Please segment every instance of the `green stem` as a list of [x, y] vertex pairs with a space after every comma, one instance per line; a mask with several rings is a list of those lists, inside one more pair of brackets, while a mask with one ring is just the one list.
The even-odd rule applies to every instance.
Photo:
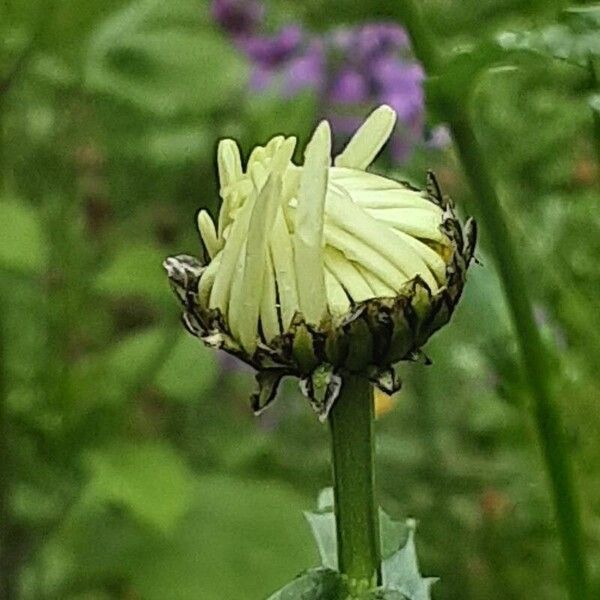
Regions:
[[10, 600], [15, 597], [15, 567], [13, 558], [12, 537], [13, 531], [10, 504], [11, 469], [10, 450], [8, 437], [9, 427], [6, 403], [7, 392], [6, 385], [7, 385], [4, 340], [4, 323], [0, 320], [0, 600]]
[[372, 386], [366, 379], [349, 373], [344, 379], [340, 395], [334, 405], [329, 417], [331, 431], [335, 510], [338, 551], [338, 564], [340, 572], [348, 577], [351, 592], [358, 593], [381, 582], [380, 567], [381, 560], [380, 553], [378, 515], [374, 492], [374, 415]]
[[[534, 413], [538, 435], [550, 484], [566, 570], [567, 584], [571, 599], [583, 600], [588, 597], [588, 576], [579, 506], [569, 453], [559, 408], [552, 397], [548, 374], [548, 359], [539, 330], [535, 322], [526, 279], [494, 186], [491, 173], [473, 129], [464, 101], [450, 96], [442, 103], [465, 172], [471, 184], [478, 203], [481, 222], [485, 229], [494, 261], [502, 282], [522, 355], [522, 359], [534, 405]], [[422, 62], [428, 74], [434, 76], [442, 72], [443, 66], [417, 7], [411, 0], [402, 0], [399, 9], [403, 22], [411, 37], [416, 55]]]
[[[600, 112], [596, 108], [592, 108], [592, 116], [594, 132], [594, 143], [598, 168], [600, 169]], [[593, 58], [591, 56], [588, 60], [589, 82], [592, 93], [596, 94], [600, 94], [600, 83]]]

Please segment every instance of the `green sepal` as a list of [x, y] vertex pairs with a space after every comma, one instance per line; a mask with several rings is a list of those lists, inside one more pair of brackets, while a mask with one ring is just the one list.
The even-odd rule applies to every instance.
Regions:
[[279, 384], [284, 376], [289, 374], [288, 370], [280, 369], [266, 369], [256, 372], [256, 379], [258, 386], [257, 391], [252, 394], [250, 399], [251, 403], [251, 407], [255, 415], [259, 415], [273, 402], [276, 397]]
[[299, 383], [301, 391], [308, 399], [311, 405], [322, 421], [326, 420], [333, 405], [340, 393], [342, 384], [342, 379], [340, 375], [336, 373], [330, 364], [324, 363], [315, 368], [310, 375], [301, 379]]
[[324, 568], [317, 568], [308, 571], [302, 574], [296, 579], [268, 598], [268, 600], [346, 600], [348, 597], [348, 590], [341, 575], [335, 570]]
[[391, 395], [399, 391], [402, 386], [402, 381], [394, 365], [381, 369], [371, 369], [369, 373], [369, 380], [383, 392], [389, 395]]
[[290, 330], [292, 338], [292, 354], [301, 371], [305, 373], [309, 373], [317, 366], [318, 362], [314, 349], [314, 337], [303, 318], [297, 314], [292, 323]]
[[345, 360], [345, 367], [351, 371], [358, 372], [364, 369], [367, 365], [371, 363], [373, 355], [373, 337], [368, 325], [364, 317], [365, 307], [358, 316], [344, 326], [344, 330], [349, 339], [349, 344], [348, 353]]

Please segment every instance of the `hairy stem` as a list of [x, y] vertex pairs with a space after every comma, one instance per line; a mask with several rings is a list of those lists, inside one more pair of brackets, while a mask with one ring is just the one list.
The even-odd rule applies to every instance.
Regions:
[[[583, 600], [588, 597], [588, 578], [578, 498], [560, 411], [552, 396], [548, 374], [548, 359], [539, 330], [535, 322], [526, 279], [496, 192], [491, 173], [475, 134], [463, 99], [449, 96], [441, 105], [450, 128], [465, 172], [470, 182], [479, 206], [479, 214], [493, 258], [501, 279], [519, 344], [530, 393], [534, 401], [534, 415], [539, 439], [550, 484], [566, 570], [567, 585], [572, 600]], [[418, 8], [412, 0], [403, 0], [397, 7], [412, 40], [414, 50], [429, 76], [434, 76], [442, 73], [443, 65]]]
[[372, 386], [365, 378], [348, 374], [344, 379], [341, 392], [329, 416], [332, 444], [332, 452], [335, 510], [338, 552], [338, 564], [340, 572], [348, 577], [351, 591], [356, 593], [380, 583], [380, 551], [378, 515], [374, 491], [374, 415]]

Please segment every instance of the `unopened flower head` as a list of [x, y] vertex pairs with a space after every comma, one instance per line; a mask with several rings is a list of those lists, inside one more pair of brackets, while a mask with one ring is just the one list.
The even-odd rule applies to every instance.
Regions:
[[432, 174], [426, 191], [420, 191], [406, 184], [366, 171], [389, 137], [395, 122], [395, 112], [385, 104], [372, 113], [332, 164], [330, 128], [326, 120], [319, 124], [305, 149], [303, 165], [293, 163], [296, 138], [279, 136], [253, 150], [244, 169], [236, 141], [223, 139], [218, 146], [218, 165], [222, 203], [217, 224], [205, 210], [198, 214], [198, 225], [208, 259], [204, 262], [184, 254], [164, 261], [173, 288], [184, 306], [183, 320], [188, 330], [212, 346], [226, 350], [257, 368], [260, 389], [254, 398], [255, 409], [260, 409], [272, 399], [283, 375], [299, 375], [302, 388], [320, 414], [325, 415], [338, 393], [344, 372], [361, 372], [389, 394], [400, 386], [392, 365], [402, 359], [414, 359], [429, 336], [449, 319], [461, 293], [475, 243], [475, 225], [470, 219], [463, 228], [455, 216], [451, 203], [443, 198]]

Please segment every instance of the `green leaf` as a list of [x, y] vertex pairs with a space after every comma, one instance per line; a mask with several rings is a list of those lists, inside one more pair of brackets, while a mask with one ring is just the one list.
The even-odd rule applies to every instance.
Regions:
[[[329, 487], [323, 489], [319, 494], [317, 512], [305, 511], [304, 515], [308, 522], [316, 542], [323, 567], [336, 570], [338, 568], [337, 557], [336, 525], [333, 509], [333, 489]], [[384, 559], [393, 555], [396, 551], [407, 543], [410, 529], [406, 524], [394, 520], [380, 508], [379, 510], [380, 532], [382, 555]]]
[[401, 592], [396, 590], [384, 589], [379, 589], [370, 591], [365, 594], [360, 596], [360, 600], [407, 600], [407, 597]]
[[176, 329], [155, 327], [130, 335], [116, 343], [103, 358], [100, 371], [91, 369], [91, 375], [99, 373], [122, 388], [134, 386], [133, 393], [140, 387], [155, 385], [167, 398], [181, 402], [195, 402], [214, 386], [219, 375], [216, 356], [214, 352], [205, 347], [203, 343], [178, 327]]
[[83, 495], [90, 504], [106, 503], [115, 504], [126, 509], [139, 520], [164, 532], [173, 528], [189, 508], [192, 500], [193, 482], [193, 475], [179, 456], [167, 445], [157, 442], [147, 442], [140, 444], [120, 444], [90, 454], [87, 461], [90, 478]]
[[7, 198], [0, 200], [0, 222], [4, 224], [0, 238], [0, 268], [6, 269], [28, 274], [39, 272], [44, 267], [47, 257], [42, 226], [38, 216], [33, 208], [20, 201]]
[[270, 596], [268, 600], [346, 600], [348, 593], [347, 589], [340, 574], [333, 570], [322, 568], [318, 568], [305, 573], [279, 591]]
[[157, 378], [157, 372], [162, 372], [165, 363], [169, 358], [180, 336], [184, 336], [183, 332], [155, 327], [147, 329], [128, 336], [121, 340], [110, 348], [103, 360], [103, 373], [108, 374], [122, 386], [130, 386], [137, 382], [142, 386], [152, 383]]
[[197, 402], [204, 397], [207, 391], [214, 387], [219, 376], [216, 354], [213, 350], [209, 349], [199, 340], [186, 332], [182, 332], [180, 336], [168, 357], [158, 372], [155, 382], [160, 389], [169, 397], [182, 402]]
[[186, 112], [199, 114], [220, 107], [225, 99], [244, 89], [246, 68], [240, 54], [229, 41], [202, 25], [199, 8], [193, 0], [167, 4], [156, 0], [144, 0], [135, 3], [111, 16], [91, 38], [86, 69], [86, 82], [90, 89], [117, 97], [143, 109], [164, 117]]
[[[53, 580], [60, 576], [63, 585], [85, 589], [97, 586], [98, 582], [119, 580], [125, 583], [133, 595], [148, 600], [212, 600], [265, 598], [317, 558], [300, 514], [306, 500], [284, 485], [270, 481], [255, 481], [215, 475], [195, 476], [187, 511], [168, 531], [160, 531], [132, 518], [132, 511], [91, 510], [88, 501], [78, 503], [67, 517], [45, 553], [45, 575]], [[170, 505], [181, 490], [161, 478], [164, 498]], [[71, 597], [59, 590], [52, 597], [63, 598]], [[68, 562], [57, 571], [57, 564]]]
[[574, 30], [583, 31], [596, 31], [600, 29], [600, 4], [594, 4], [596, 5], [584, 6], [575, 6], [567, 8], [563, 11], [563, 18]]
[[[430, 600], [430, 588], [437, 578], [423, 578], [419, 571], [414, 540], [415, 522], [409, 519], [404, 523], [395, 521], [380, 508], [379, 512], [382, 553], [382, 571], [384, 587], [370, 592], [363, 598], [371, 600], [381, 599], [390, 600]], [[326, 488], [319, 493], [318, 512], [305, 512], [305, 516], [308, 521], [317, 544], [323, 569], [328, 570], [337, 570], [337, 556], [336, 527], [333, 509], [333, 492], [331, 488]]]
[[523, 51], [564, 60], [585, 67], [590, 58], [600, 56], [600, 36], [597, 29], [591, 30], [575, 31], [570, 26], [563, 24], [554, 24], [542, 29], [536, 30], [501, 32], [497, 37], [497, 41], [502, 48], [508, 51]]
[[420, 575], [414, 540], [415, 522], [410, 520], [406, 522], [409, 529], [408, 538], [404, 546], [382, 562], [382, 572], [384, 589], [400, 592], [409, 600], [431, 600], [430, 591], [431, 585], [438, 579], [434, 578], [425, 578]]
[[164, 302], [173, 300], [169, 293], [167, 280], [162, 267], [162, 262], [164, 258], [164, 251], [150, 244], [127, 244], [119, 248], [112, 261], [97, 277], [95, 287], [99, 293], [111, 296], [136, 296]]
[[379, 508], [380, 534], [382, 558], [386, 559], [390, 557], [406, 544], [409, 538], [410, 527], [408, 522], [401, 522], [393, 520], [384, 510]]
[[337, 553], [336, 528], [334, 513], [331, 510], [322, 512], [306, 512], [304, 513], [316, 542], [320, 557], [322, 566], [326, 568], [335, 570], [338, 568]]

